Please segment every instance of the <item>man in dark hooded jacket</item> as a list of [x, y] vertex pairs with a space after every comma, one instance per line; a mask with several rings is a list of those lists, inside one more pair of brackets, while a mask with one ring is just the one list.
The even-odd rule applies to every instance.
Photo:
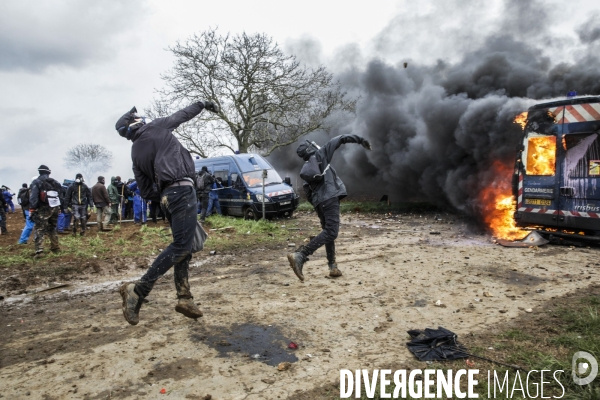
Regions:
[[28, 210], [29, 206], [29, 202], [30, 190], [28, 187], [27, 183], [22, 183], [22, 187], [19, 191], [17, 197], [19, 205], [20, 204], [25, 219], [27, 219], [26, 210]]
[[205, 220], [207, 213], [208, 206], [209, 200], [209, 195], [212, 189], [212, 185], [214, 182], [214, 178], [208, 170], [207, 166], [203, 166], [195, 179], [203, 181], [203, 190], [196, 190], [198, 198], [202, 208], [200, 221], [203, 223]]
[[49, 168], [45, 165], [41, 165], [38, 169], [39, 177], [32, 182], [31, 187], [30, 202], [29, 206], [30, 210], [30, 217], [35, 225], [35, 257], [39, 259], [43, 254], [44, 235], [48, 234], [51, 244], [50, 251], [57, 252], [60, 250], [57, 232], [57, 225], [59, 212], [64, 211], [63, 200], [61, 192], [62, 187], [60, 183], [49, 176], [51, 172]]
[[135, 178], [142, 198], [155, 202], [159, 201], [171, 227], [173, 242], [159, 254], [147, 272], [136, 283], [126, 283], [120, 287], [120, 291], [123, 301], [123, 314], [128, 323], [135, 325], [139, 322], [139, 311], [144, 298], [149, 294], [158, 278], [174, 266], [174, 278], [178, 300], [175, 310], [190, 318], [202, 317], [202, 313], [194, 303], [188, 280], [188, 270], [192, 247], [197, 225], [196, 191], [194, 182], [195, 168], [191, 155], [172, 133], [174, 129], [198, 115], [205, 108], [212, 112], [219, 113], [219, 106], [209, 101], [195, 103], [167, 117], [156, 119], [146, 124], [144, 118], [138, 116], [135, 107], [120, 118], [115, 126], [120, 135], [133, 142], [131, 151]]
[[68, 208], [72, 209], [73, 219], [72, 235], [76, 236], [78, 223], [80, 223], [81, 227], [80, 235], [84, 236], [86, 228], [87, 214], [88, 207], [90, 207], [93, 202], [91, 196], [91, 191], [84, 182], [82, 174], [78, 173], [75, 178], [75, 181], [68, 187], [65, 200]]
[[288, 260], [293, 271], [300, 280], [304, 281], [302, 269], [309, 256], [315, 252], [319, 247], [325, 245], [330, 274], [333, 278], [343, 275], [336, 265], [335, 248], [335, 240], [338, 236], [340, 220], [340, 200], [347, 196], [346, 188], [334, 169], [330, 164], [335, 151], [343, 144], [350, 143], [356, 143], [371, 151], [371, 145], [369, 141], [357, 135], [339, 135], [330, 140], [324, 147], [320, 148], [313, 142], [307, 140], [297, 147], [297, 155], [307, 162], [313, 154], [320, 167], [323, 179], [319, 182], [310, 184], [305, 181], [303, 185], [308, 199], [315, 208], [323, 230], [305, 246], [301, 246], [296, 252], [288, 254]]

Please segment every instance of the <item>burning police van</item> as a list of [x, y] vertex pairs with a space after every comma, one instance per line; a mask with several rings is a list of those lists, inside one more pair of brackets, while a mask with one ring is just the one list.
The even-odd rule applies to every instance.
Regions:
[[518, 154], [513, 177], [513, 193], [517, 201], [517, 207], [514, 217], [518, 227], [537, 227], [551, 231], [558, 230], [554, 235], [568, 237], [571, 233], [600, 236], [600, 97], [581, 97], [535, 105], [529, 109], [524, 120], [524, 138]]

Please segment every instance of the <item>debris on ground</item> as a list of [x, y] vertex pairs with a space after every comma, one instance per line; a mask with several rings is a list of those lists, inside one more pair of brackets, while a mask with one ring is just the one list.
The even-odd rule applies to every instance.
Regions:
[[514, 241], [502, 239], [497, 239], [496, 242], [502, 246], [507, 247], [526, 248], [534, 246], [541, 246], [550, 242], [541, 236], [537, 231], [533, 231], [526, 236], [526, 237], [521, 240], [516, 240]]
[[453, 360], [467, 357], [469, 355], [465, 347], [457, 341], [457, 335], [454, 333], [442, 327], [438, 327], [438, 329], [433, 329], [427, 328], [424, 330], [409, 330], [408, 333], [411, 337], [411, 341], [407, 343], [408, 349], [421, 361], [430, 361]]
[[290, 369], [291, 367], [291, 363], [289, 362], [282, 362], [277, 366], [278, 371], [286, 371]]

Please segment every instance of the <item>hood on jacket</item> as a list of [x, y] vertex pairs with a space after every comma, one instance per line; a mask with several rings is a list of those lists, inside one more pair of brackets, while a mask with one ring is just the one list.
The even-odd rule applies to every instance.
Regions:
[[114, 185], [115, 185], [116, 181], [116, 177], [114, 176], [112, 176], [111, 179], [111, 184]]
[[299, 145], [296, 151], [296, 152], [298, 156], [306, 161], [317, 151], [317, 148], [310, 141], [306, 140], [304, 142]]
[[127, 112], [119, 118], [115, 125], [115, 128], [120, 135], [121, 136], [129, 140], [134, 141], [138, 137], [137, 130], [145, 124], [145, 118], [138, 115], [135, 105], [131, 110]]

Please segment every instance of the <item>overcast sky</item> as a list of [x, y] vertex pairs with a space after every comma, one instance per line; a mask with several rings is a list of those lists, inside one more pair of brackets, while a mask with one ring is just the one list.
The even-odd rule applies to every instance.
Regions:
[[[453, 62], [470, 48], [480, 45], [485, 32], [500, 27], [519, 30], [536, 41], [535, 18], [524, 26], [512, 26], [510, 21], [497, 17], [507, 7], [502, 0], [483, 2], [452, 1], [376, 0], [361, 2], [306, 0], [300, 3], [261, 0], [217, 2], [138, 0], [93, 2], [82, 0], [3, 0], [0, 5], [0, 182], [16, 192], [23, 182], [30, 182], [40, 164], [48, 164], [55, 179], [72, 178], [77, 171], [68, 171], [64, 166], [63, 156], [68, 148], [81, 143], [100, 143], [114, 154], [113, 168], [102, 173], [106, 176], [119, 175], [125, 179], [131, 177], [130, 143], [118, 136], [113, 127], [118, 117], [134, 105], [141, 111], [148, 106], [155, 95], [154, 90], [162, 86], [160, 75], [174, 63], [168, 47], [210, 27], [218, 27], [222, 33], [259, 32], [272, 36], [284, 49], [310, 64], [323, 63], [336, 73], [350, 67], [362, 67], [368, 60], [378, 57], [391, 63], [416, 60], [420, 63]], [[576, 29], [600, 9], [599, 1], [546, 1], [539, 12], [551, 14], [553, 30], [560, 41], [547, 44], [548, 53], [556, 60], [567, 59], [577, 51]], [[585, 31], [590, 35], [597, 34], [593, 27]], [[96, 177], [86, 177], [87, 182], [93, 184]]]

